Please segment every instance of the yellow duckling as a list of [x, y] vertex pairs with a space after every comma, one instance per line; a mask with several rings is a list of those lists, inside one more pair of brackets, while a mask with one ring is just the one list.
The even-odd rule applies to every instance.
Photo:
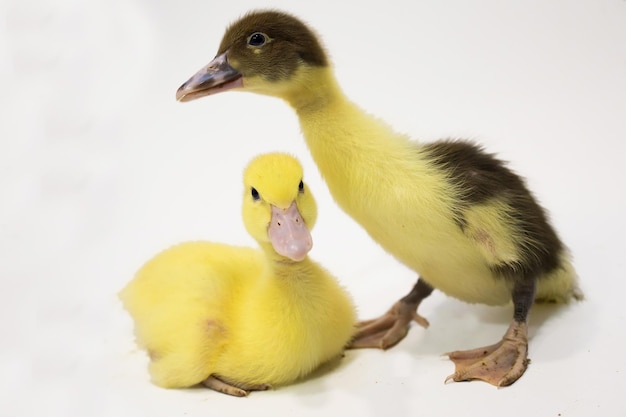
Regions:
[[178, 100], [185, 101], [228, 90], [248, 91], [278, 97], [289, 103], [298, 116], [307, 145], [334, 198], [341, 207], [367, 230], [372, 237], [400, 261], [419, 273], [418, 281], [410, 293], [399, 301], [381, 318], [360, 323], [360, 329], [352, 347], [391, 347], [405, 336], [412, 320], [426, 327], [429, 323], [416, 312], [420, 302], [436, 288], [449, 295], [468, 302], [501, 305], [514, 302], [513, 320], [502, 340], [492, 346], [449, 354], [456, 366], [455, 373], [448, 378], [456, 381], [480, 379], [498, 386], [508, 385], [516, 381], [527, 368], [527, 317], [534, 300], [563, 302], [582, 297], [567, 251], [550, 224], [544, 211], [526, 187], [522, 179], [506, 167], [504, 163], [474, 144], [466, 141], [445, 141], [418, 145], [349, 101], [339, 87], [324, 49], [313, 31], [297, 18], [278, 11], [254, 11], [239, 19], [227, 29], [214, 59], [179, 88], [176, 95]]
[[148, 352], [150, 359], [149, 370], [153, 383], [166, 388], [187, 387], [201, 383], [212, 389], [235, 396], [245, 396], [251, 391], [289, 383], [308, 374], [321, 364], [341, 355], [355, 333], [356, 314], [352, 301], [346, 292], [328, 272], [308, 257], [312, 242], [309, 231], [315, 223], [317, 212], [314, 198], [302, 179], [302, 168], [298, 161], [289, 155], [276, 153], [259, 156], [250, 163], [244, 173], [244, 196], [242, 213], [246, 229], [259, 243], [261, 250], [207, 242], [193, 242], [183, 243], [165, 250], [146, 263], [119, 294], [124, 306], [134, 319], [137, 343]]

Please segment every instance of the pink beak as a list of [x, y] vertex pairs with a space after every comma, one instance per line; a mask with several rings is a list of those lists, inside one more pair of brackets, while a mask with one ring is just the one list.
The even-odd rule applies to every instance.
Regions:
[[268, 229], [268, 233], [271, 243], [278, 254], [289, 258], [295, 261], [300, 261], [305, 258], [312, 247], [312, 240], [310, 232], [308, 228], [304, 222], [295, 202], [294, 202], [286, 209], [281, 209], [272, 205], [272, 217]]

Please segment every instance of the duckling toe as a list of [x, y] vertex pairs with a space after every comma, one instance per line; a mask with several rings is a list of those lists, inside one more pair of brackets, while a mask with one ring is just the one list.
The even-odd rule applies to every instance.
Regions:
[[445, 382], [452, 380], [456, 382], [475, 380], [481, 380], [498, 387], [510, 385], [520, 378], [527, 368], [530, 361], [527, 356], [527, 346], [526, 323], [513, 322], [500, 342], [489, 346], [463, 351], [457, 351], [446, 354], [455, 364], [455, 373], [447, 377]]
[[210, 376], [201, 383], [208, 388], [209, 388], [222, 393], [238, 397], [244, 397], [248, 395], [248, 391], [245, 390], [225, 382], [213, 376]]
[[226, 394], [238, 397], [245, 397], [252, 391], [262, 391], [271, 389], [271, 385], [266, 383], [262, 384], [235, 384], [221, 379], [214, 375], [211, 375], [201, 383], [205, 386], [216, 391]]

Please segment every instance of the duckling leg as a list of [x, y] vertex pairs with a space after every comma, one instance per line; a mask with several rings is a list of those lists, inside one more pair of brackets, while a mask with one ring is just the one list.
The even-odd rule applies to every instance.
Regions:
[[455, 373], [446, 378], [446, 383], [450, 380], [457, 381], [482, 380], [498, 387], [511, 385], [522, 376], [531, 360], [527, 356], [528, 345], [527, 334], [527, 316], [534, 299], [536, 283], [534, 279], [529, 282], [516, 283], [513, 290], [514, 318], [507, 331], [500, 342], [490, 346], [464, 351], [456, 351], [448, 354], [449, 358], [455, 363]]
[[271, 385], [267, 384], [232, 384], [221, 379], [214, 375], [211, 375], [201, 383], [210, 389], [230, 395], [240, 397], [244, 397], [248, 395], [250, 391], [259, 391], [271, 389]]
[[349, 349], [364, 348], [375, 348], [386, 349], [392, 347], [405, 337], [408, 332], [410, 323], [413, 321], [426, 328], [429, 326], [428, 321], [417, 313], [417, 309], [423, 299], [429, 296], [434, 289], [420, 277], [410, 293], [394, 304], [389, 311], [379, 318], [358, 323], [358, 330], [356, 335], [352, 342], [348, 347]]

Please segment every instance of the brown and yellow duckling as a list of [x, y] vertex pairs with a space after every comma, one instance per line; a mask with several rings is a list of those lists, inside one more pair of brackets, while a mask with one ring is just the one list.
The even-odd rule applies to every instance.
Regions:
[[360, 329], [351, 347], [391, 347], [405, 337], [412, 320], [426, 327], [429, 323], [417, 313], [418, 305], [436, 289], [466, 302], [493, 305], [513, 304], [513, 319], [502, 340], [492, 346], [449, 353], [457, 368], [449, 378], [457, 381], [481, 379], [497, 386], [512, 385], [527, 369], [527, 316], [535, 301], [565, 302], [582, 297], [567, 251], [547, 217], [520, 177], [507, 168], [504, 163], [475, 144], [465, 141], [444, 141], [420, 144], [397, 132], [350, 101], [341, 91], [326, 53], [314, 31], [297, 18], [281, 11], [252, 11], [229, 26], [224, 35], [215, 58], [179, 88], [175, 97], [183, 102], [220, 92], [238, 90], [278, 97], [290, 104], [298, 116], [307, 145], [334, 198], [341, 208], [363, 226], [369, 235], [400, 261], [418, 273], [419, 277], [413, 289], [380, 318], [360, 323]]

